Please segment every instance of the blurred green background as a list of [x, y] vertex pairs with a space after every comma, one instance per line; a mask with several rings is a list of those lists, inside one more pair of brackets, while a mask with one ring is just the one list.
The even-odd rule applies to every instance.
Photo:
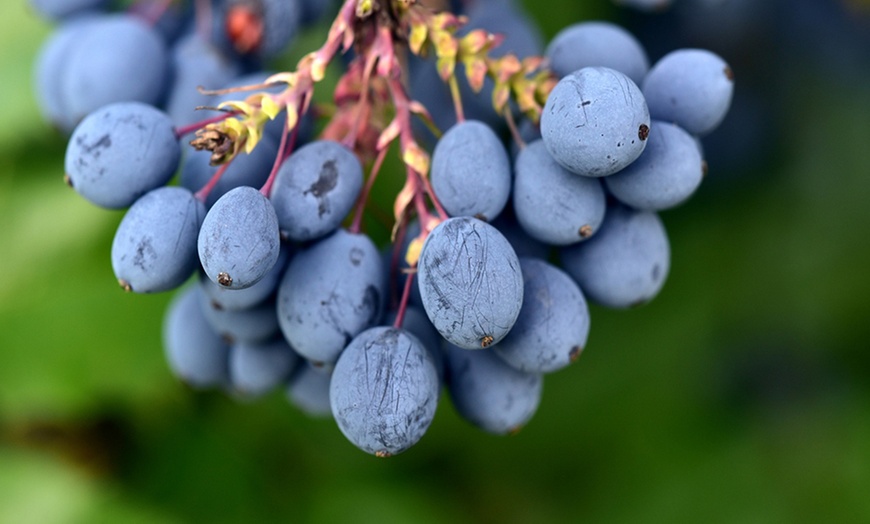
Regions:
[[[30, 89], [34, 57], [52, 27], [33, 15], [22, 0], [6, 4], [0, 22], [0, 418], [0, 523], [187, 522], [668, 522], [866, 522], [870, 520], [870, 198], [870, 64], [866, 38], [849, 39], [851, 35], [870, 32], [870, 14], [855, 1], [838, 22], [811, 18], [778, 28], [764, 21], [731, 29], [725, 39], [681, 21], [674, 13], [644, 16], [616, 8], [606, 0], [525, 2], [547, 38], [572, 21], [600, 17], [636, 27], [653, 60], [672, 47], [706, 45], [723, 55], [736, 70], [738, 91], [745, 89], [755, 103], [730, 116], [731, 133], [711, 136], [709, 178], [689, 204], [662, 214], [672, 244], [672, 270], [662, 294], [648, 306], [625, 312], [592, 307], [592, 330], [585, 355], [572, 367], [547, 377], [540, 411], [518, 435], [500, 438], [484, 434], [458, 418], [446, 396], [426, 437], [405, 454], [382, 461], [359, 451], [346, 441], [332, 420], [310, 419], [288, 404], [280, 391], [254, 403], [239, 403], [219, 393], [192, 393], [172, 377], [163, 359], [159, 328], [169, 295], [135, 296], [119, 292], [108, 260], [111, 240], [122, 213], [96, 209], [61, 183], [65, 140], [41, 121]], [[784, 5], [823, 4], [837, 10], [834, 0], [802, 0]], [[784, 21], [796, 13], [790, 9], [767, 20]], [[728, 17], [706, 23], [723, 30]]]

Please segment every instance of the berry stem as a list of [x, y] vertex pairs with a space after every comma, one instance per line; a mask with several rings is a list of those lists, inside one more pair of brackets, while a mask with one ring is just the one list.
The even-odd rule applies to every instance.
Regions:
[[443, 207], [436, 195], [431, 185], [431, 182], [428, 177], [419, 176], [423, 190], [428, 195], [430, 200], [435, 208], [436, 212], [441, 216], [441, 220], [446, 220], [450, 216]]
[[205, 185], [194, 194], [195, 198], [205, 203], [210, 193], [231, 164], [231, 161], [220, 166], [215, 173]]
[[426, 191], [422, 188], [421, 183], [424, 179], [417, 174], [412, 169], [408, 168], [408, 176], [412, 177], [413, 181], [412, 185], [414, 189], [414, 201], [415, 209], [421, 222], [421, 229], [423, 232], [423, 238], [431, 229], [430, 224], [439, 222], [450, 217], [440, 208], [440, 204], [436, 206], [436, 210], [441, 217], [441, 219], [434, 217], [426, 205], [425, 195]]
[[458, 83], [455, 74], [450, 76], [448, 83], [456, 114], [457, 122], [461, 123], [465, 121], [465, 117]]
[[394, 328], [400, 329], [403, 323], [409, 300], [411, 287], [416, 273], [416, 265], [409, 269], [398, 308], [397, 315], [393, 325]]
[[273, 165], [268, 178], [260, 190], [261, 194], [267, 198], [270, 197], [273, 185], [282, 164], [290, 155], [295, 147], [298, 136], [299, 125], [297, 121], [297, 125], [291, 131], [287, 125], [283, 126], [284, 128]]
[[188, 134], [193, 133], [211, 124], [220, 122], [230, 117], [235, 116], [241, 113], [240, 111], [230, 111], [214, 117], [180, 127], [176, 128], [175, 133], [177, 138], [179, 139]]
[[513, 139], [520, 149], [524, 149], [527, 145], [520, 134], [510, 106], [509, 105], [504, 108], [504, 116], [508, 127], [511, 133]]
[[368, 178], [358, 201], [353, 221], [349, 229], [350, 232], [355, 234], [360, 232], [361, 224], [365, 209], [373, 186], [379, 172], [386, 157], [389, 147], [384, 147], [379, 151], [371, 170]]
[[390, 271], [389, 276], [390, 280], [390, 294], [391, 306], [395, 308], [400, 297], [397, 294], [396, 283], [399, 270], [399, 260], [403, 253], [400, 248], [404, 245], [405, 237], [407, 233], [407, 215], [403, 215], [396, 225], [390, 262]]
[[349, 131], [344, 143], [350, 150], [355, 150], [358, 133], [364, 116], [368, 112], [366, 110], [369, 106], [369, 98], [371, 77], [378, 59], [378, 55], [372, 54], [367, 57], [363, 72], [360, 98], [357, 104], [355, 120]]

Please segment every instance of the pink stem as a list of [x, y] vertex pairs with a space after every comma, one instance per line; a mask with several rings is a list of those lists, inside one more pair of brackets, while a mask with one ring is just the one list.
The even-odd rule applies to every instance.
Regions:
[[385, 146], [378, 154], [369, 175], [368, 179], [358, 202], [353, 221], [349, 229], [350, 232], [355, 234], [360, 232], [362, 219], [373, 185], [387, 154], [389, 147]]
[[[423, 237], [429, 232], [428, 224], [434, 218], [426, 206], [424, 192], [420, 189], [419, 182], [420, 178], [418, 177], [415, 184], [414, 203], [416, 211], [420, 220]], [[414, 171], [408, 168], [408, 176], [418, 176]]]
[[429, 198], [436, 210], [443, 220], [445, 220], [450, 217], [450, 216], [443, 207], [435, 194], [430, 182], [429, 178], [418, 174], [425, 192], [429, 197]]
[[203, 203], [205, 203], [209, 194], [229, 167], [232, 161], [230, 161], [220, 166], [216, 172], [204, 186], [196, 192], [194, 196]]
[[404, 243], [406, 232], [407, 234], [407, 224], [403, 217], [400, 223], [395, 239], [391, 256], [390, 269], [390, 289], [391, 305], [395, 306], [397, 300], [395, 283], [397, 279], [399, 268], [399, 259], [402, 254], [401, 249]]
[[455, 75], [450, 78], [448, 83], [450, 89], [458, 124], [465, 121], [465, 117], [458, 85]]
[[207, 125], [223, 121], [227, 118], [240, 114], [240, 111], [232, 111], [204, 120], [176, 128], [175, 133], [178, 139], [186, 135], [197, 131], [207, 126]]
[[409, 300], [410, 292], [415, 275], [415, 271], [408, 273], [405, 283], [396, 318], [394, 322], [393, 327], [397, 329], [401, 328], [403, 323]]
[[369, 94], [369, 84], [371, 80], [371, 76], [378, 58], [376, 55], [372, 55], [367, 58], [363, 74], [362, 85], [362, 91], [360, 99], [357, 105], [357, 113], [354, 123], [347, 136], [344, 143], [349, 149], [354, 150], [354, 146], [356, 142], [359, 129], [368, 102]]
[[511, 133], [513, 139], [516, 143], [520, 149], [524, 149], [526, 145], [520, 134], [510, 107], [508, 103], [504, 110], [504, 114], [506, 122]]
[[[302, 117], [301, 111], [297, 111], [297, 121], [292, 131], [288, 129], [289, 122], [284, 128], [270, 175], [260, 191], [266, 198], [270, 197], [273, 185], [282, 164], [290, 155], [297, 141], [299, 126], [299, 122]], [[300, 103], [300, 108], [304, 105]], [[289, 120], [289, 113], [287, 119]]]

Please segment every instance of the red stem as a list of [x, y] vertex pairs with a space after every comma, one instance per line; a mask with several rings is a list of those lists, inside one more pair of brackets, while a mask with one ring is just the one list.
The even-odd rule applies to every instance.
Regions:
[[212, 190], [229, 167], [232, 161], [222, 164], [215, 173], [205, 185], [195, 193], [195, 197], [202, 202], [205, 203], [209, 195]]
[[443, 207], [435, 194], [428, 177], [417, 174], [421, 181], [423, 189], [429, 198], [442, 220], [447, 220], [450, 216]]
[[[401, 328], [403, 323], [409, 300], [411, 287], [416, 273], [416, 271], [410, 271], [407, 275], [396, 318], [394, 322], [393, 327], [397, 329]], [[414, 270], [416, 266], [414, 266], [411, 270]]]
[[398, 229], [393, 245], [390, 266], [390, 288], [391, 306], [397, 306], [396, 302], [399, 297], [396, 296], [396, 288], [395, 284], [397, 279], [399, 268], [399, 259], [402, 254], [401, 248], [404, 244], [405, 237], [407, 232], [407, 227], [406, 216], [403, 216]]
[[[396, 111], [396, 117], [400, 123], [400, 143], [403, 150], [414, 142], [411, 126], [410, 117], [410, 102], [400, 82], [394, 78], [389, 79], [389, 85]], [[440, 203], [431, 187], [427, 174], [423, 173], [418, 173], [414, 170], [408, 167], [408, 177], [412, 174], [417, 176], [420, 183], [416, 184], [415, 193], [425, 192], [429, 197], [442, 219], [448, 218], [449, 216]], [[426, 215], [431, 217], [427, 210]]]
[[523, 139], [519, 131], [514, 118], [509, 103], [504, 110], [504, 114], [507, 125], [512, 135], [513, 140], [514, 140], [520, 149], [524, 149], [527, 145]]
[[362, 84], [362, 91], [360, 99], [357, 104], [357, 112], [355, 120], [344, 142], [348, 149], [355, 150], [355, 146], [359, 129], [366, 107], [369, 102], [369, 86], [371, 79], [371, 75], [377, 62], [378, 56], [372, 55], [367, 58], [363, 73]]
[[207, 125], [223, 121], [227, 118], [240, 114], [240, 111], [232, 111], [230, 112], [226, 112], [220, 115], [184, 126], [175, 129], [175, 134], [178, 139], [186, 135], [197, 131], [207, 126]]
[[388, 146], [382, 149], [378, 154], [373, 165], [368, 178], [358, 201], [353, 221], [349, 229], [350, 233], [359, 233], [364, 212], [366, 206], [373, 186], [376, 178], [379, 173], [389, 148]]
[[434, 218], [426, 206], [425, 195], [419, 184], [420, 177], [412, 169], [408, 168], [408, 177], [416, 176], [417, 183], [414, 184], [415, 189], [414, 194], [414, 202], [415, 208], [421, 223], [421, 231], [428, 235], [429, 229], [428, 224]]
[[[295, 147], [297, 140], [300, 120], [302, 117], [302, 112], [297, 110], [297, 121], [292, 131], [288, 129], [289, 122], [284, 128], [270, 175], [260, 191], [266, 198], [269, 198], [276, 178], [282, 164], [290, 155]], [[304, 107], [301, 102], [299, 108]], [[289, 113], [287, 118], [289, 119]]]
[[455, 74], [449, 79], [448, 84], [450, 89], [456, 115], [457, 119], [457, 123], [461, 123], [465, 121], [464, 109], [463, 108], [459, 89]]

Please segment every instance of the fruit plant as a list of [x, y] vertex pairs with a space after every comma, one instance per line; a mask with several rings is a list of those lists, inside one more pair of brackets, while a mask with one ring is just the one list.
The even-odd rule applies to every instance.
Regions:
[[[701, 49], [679, 49], [650, 65], [642, 45], [624, 28], [592, 20], [569, 25], [543, 50], [536, 33], [511, 1], [471, 0], [456, 13], [413, 0], [345, 0], [331, 10], [326, 3], [297, 0], [231, 0], [194, 2], [193, 21], [184, 22], [188, 4], [142, 0], [124, 13], [93, 12], [102, 2], [34, 2], [45, 15], [61, 20], [60, 30], [46, 44], [38, 62], [37, 85], [46, 117], [71, 134], [65, 160], [66, 182], [88, 201], [109, 209], [127, 209], [111, 248], [112, 266], [121, 288], [134, 294], [180, 290], [165, 314], [164, 344], [170, 369], [194, 388], [223, 388], [239, 396], [256, 397], [283, 385], [291, 401], [309, 414], [332, 416], [347, 439], [364, 451], [382, 457], [401, 453], [419, 441], [433, 420], [443, 384], [458, 413], [480, 429], [501, 435], [518, 431], [538, 407], [544, 374], [564, 369], [584, 352], [590, 325], [588, 300], [611, 308], [629, 308], [648, 302], [660, 292], [670, 268], [670, 244], [658, 212], [681, 204], [697, 190], [707, 169], [698, 137], [715, 129], [727, 113], [733, 89], [733, 72], [719, 56]], [[378, 247], [363, 230], [363, 215], [371, 210], [371, 196], [390, 154], [397, 156], [405, 181], [393, 199], [391, 245]], [[303, 56], [292, 70], [265, 74], [261, 66], [290, 42], [302, 23], [333, 14], [323, 45]], [[321, 90], [331, 90], [332, 104], [313, 103]], [[344, 67], [335, 85], [329, 83], [328, 67]]]

